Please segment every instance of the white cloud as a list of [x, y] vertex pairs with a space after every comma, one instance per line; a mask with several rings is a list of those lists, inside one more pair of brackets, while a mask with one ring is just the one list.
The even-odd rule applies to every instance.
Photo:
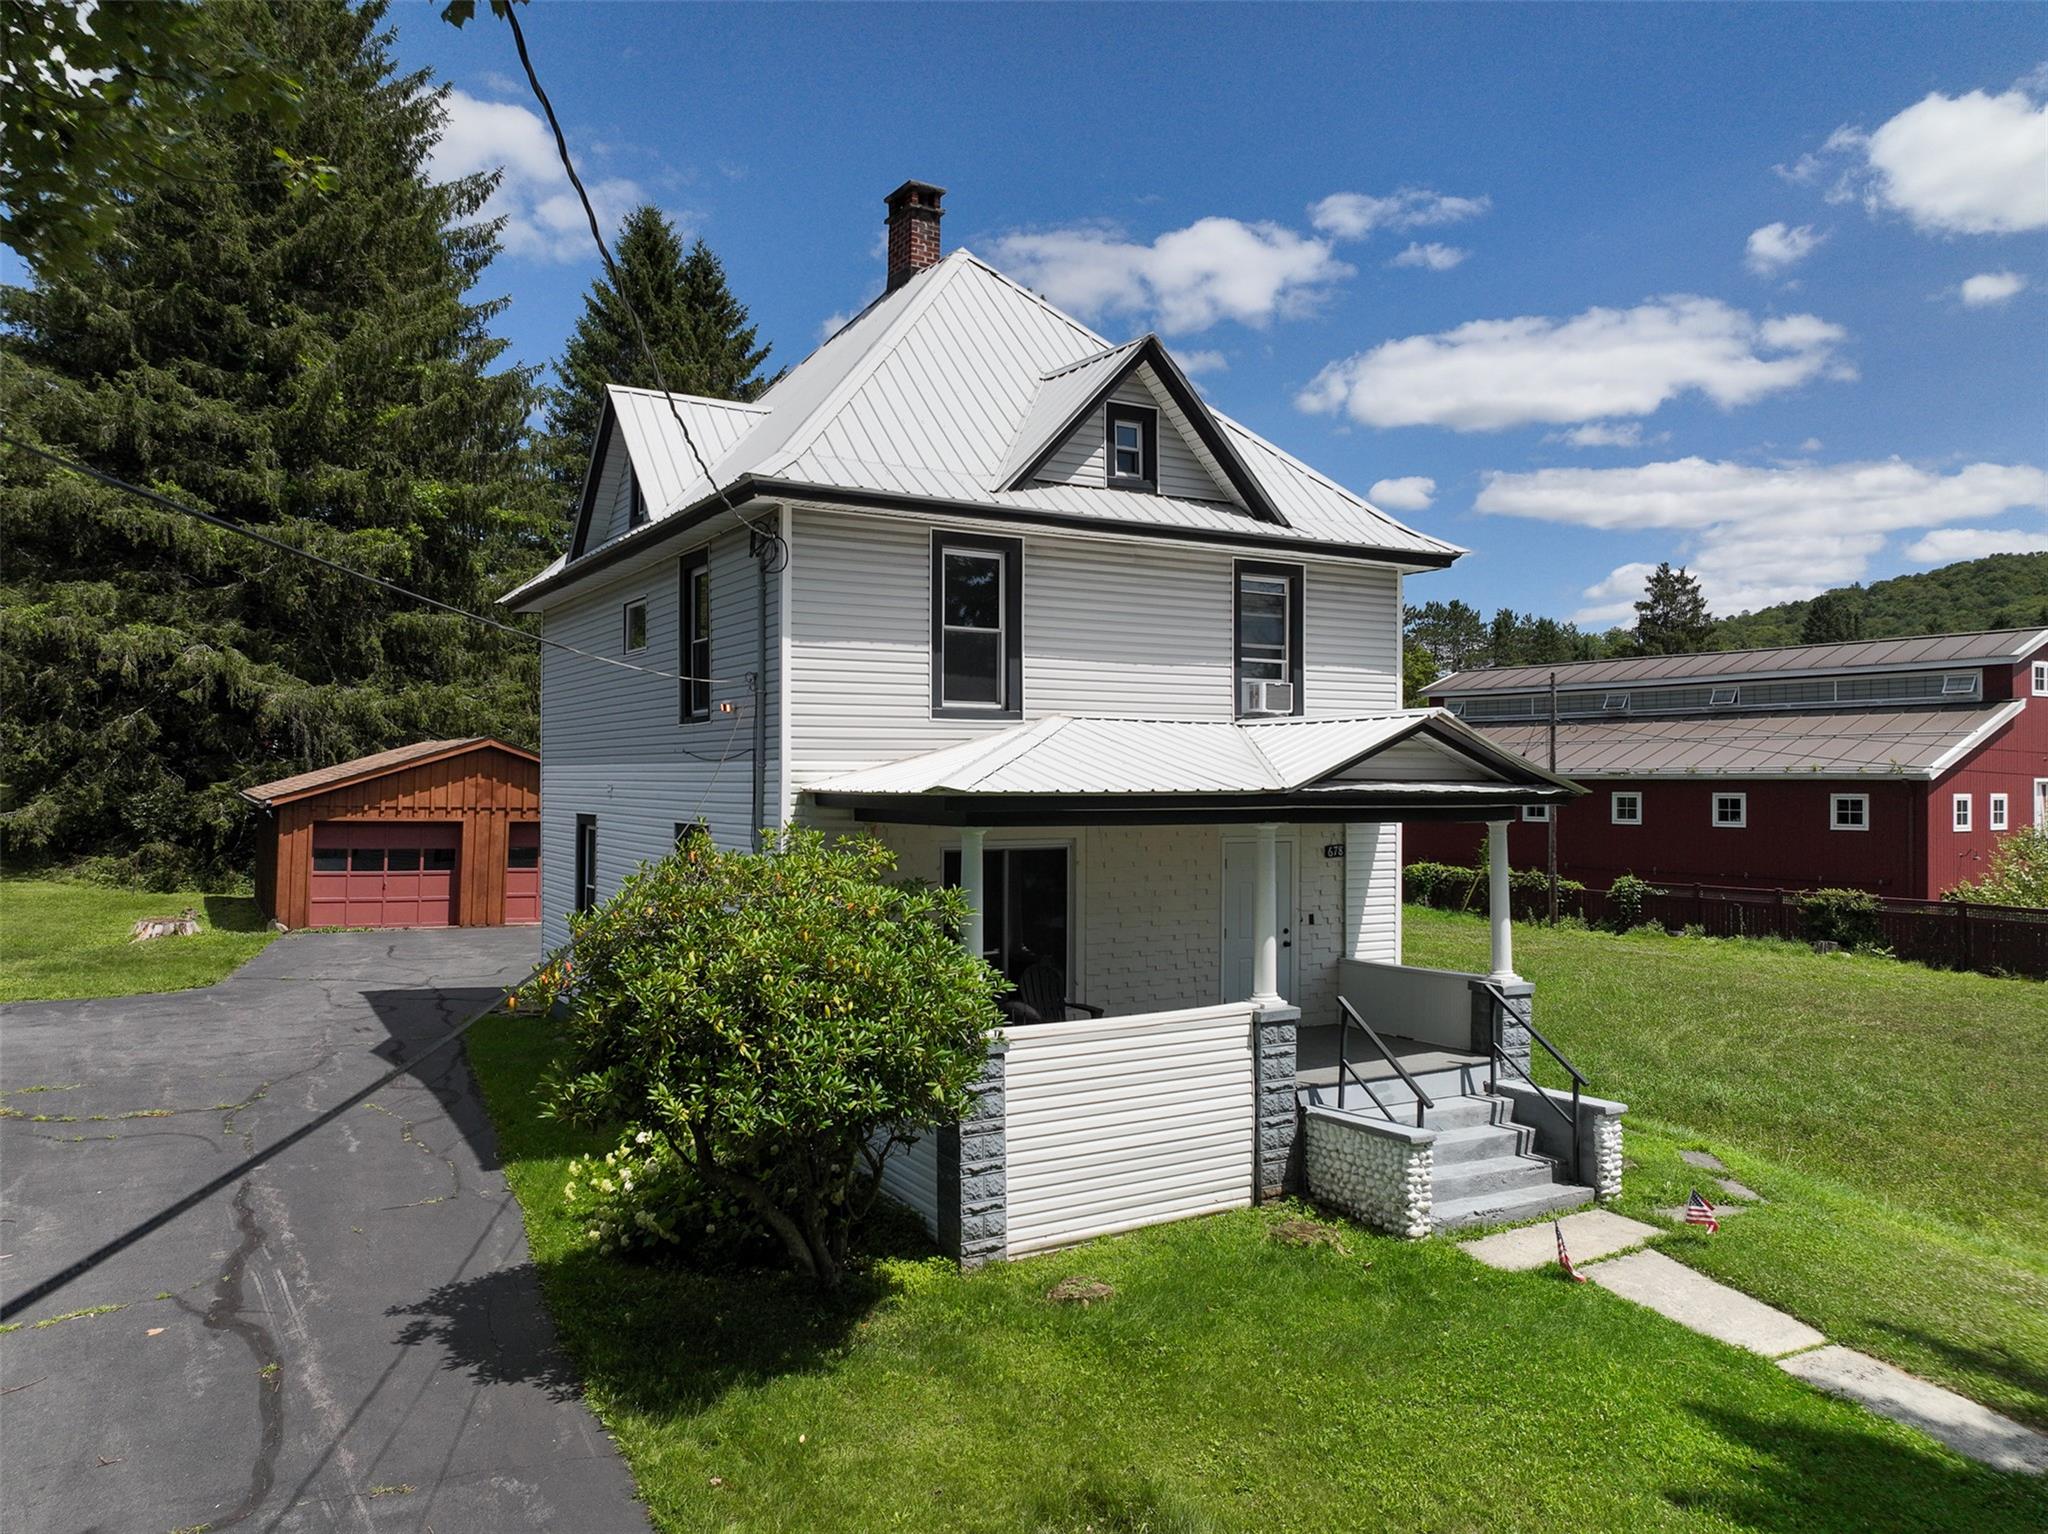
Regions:
[[2027, 278], [2011, 271], [1975, 274], [1963, 281], [1957, 291], [1962, 302], [1968, 307], [1982, 307], [2002, 304], [2027, 287]]
[[1543, 440], [1579, 448], [1602, 447], [1633, 447], [1641, 445], [1644, 439], [1641, 425], [1637, 422], [1595, 422], [1546, 435]]
[[1584, 589], [1582, 594], [1588, 604], [1572, 614], [1570, 622], [1590, 627], [1605, 627], [1632, 622], [1634, 615], [1633, 603], [1642, 597], [1648, 578], [1657, 566], [1645, 561], [1618, 566], [1605, 577]]
[[1212, 349], [1196, 349], [1182, 352], [1177, 350], [1173, 355], [1183, 372], [1192, 377], [1204, 374], [1227, 371], [1229, 363], [1223, 351]]
[[1419, 267], [1434, 271], [1445, 271], [1454, 268], [1468, 258], [1471, 252], [1466, 249], [1433, 242], [1413, 242], [1389, 261], [1389, 265], [1395, 267]]
[[1800, 443], [1799, 450], [1808, 453], [1815, 453], [1821, 451], [1824, 445], [1821, 439], [1814, 437], [1808, 437]]
[[[1766, 467], [1691, 458], [1613, 469], [1550, 468], [1524, 473], [1492, 472], [1484, 475], [1475, 510], [1607, 531], [1661, 530], [1677, 535], [1675, 553], [1698, 575], [1716, 611], [1733, 612], [1797, 598], [1861, 578], [1889, 536], [2030, 509], [2048, 510], [2048, 472], [2031, 466], [1977, 463], [1946, 474], [1897, 459], [1827, 465], [1796, 463]], [[1590, 607], [1579, 621], [1607, 621]], [[1617, 570], [1608, 581], [1620, 582], [1626, 570]]]
[[1296, 398], [1298, 408], [1311, 413], [1343, 413], [1374, 427], [1433, 425], [1464, 431], [1496, 430], [1533, 423], [1563, 424], [1649, 414], [1679, 395], [1694, 390], [1727, 408], [1774, 393], [1793, 389], [1825, 373], [1848, 376], [1833, 354], [1846, 332], [1809, 314], [1760, 321], [1717, 300], [1682, 295], [1649, 301], [1627, 310], [1596, 308], [1565, 320], [1537, 316], [1473, 321], [1449, 331], [1394, 340], [1326, 366]]
[[859, 311], [849, 309], [832, 312], [823, 320], [818, 328], [817, 337], [820, 344], [827, 341], [850, 322]]
[[1447, 196], [1425, 188], [1404, 187], [1383, 198], [1356, 193], [1336, 193], [1322, 199], [1308, 209], [1313, 227], [1338, 239], [1363, 239], [1378, 229], [1401, 231], [1446, 225], [1481, 215], [1490, 210], [1490, 197]]
[[2048, 530], [2032, 531], [2013, 529], [1945, 528], [1929, 532], [1903, 551], [1907, 558], [1919, 563], [1938, 565], [1970, 560], [1997, 553], [2022, 553], [2048, 551]]
[[[483, 210], [483, 217], [505, 219], [500, 239], [507, 255], [558, 263], [596, 259], [583, 211], [560, 164], [552, 135], [539, 115], [516, 103], [486, 101], [454, 88], [445, 99], [441, 134], [430, 155], [429, 174], [442, 182], [477, 172], [503, 171], [498, 185]], [[585, 181], [608, 241], [628, 212], [647, 200], [638, 184], [627, 178], [613, 177]]]
[[1385, 510], [1412, 512], [1426, 510], [1434, 501], [1437, 485], [1433, 478], [1421, 476], [1381, 479], [1369, 488], [1366, 499]]
[[2044, 88], [2032, 74], [2017, 87], [1994, 96], [1978, 89], [1953, 98], [1934, 92], [1867, 133], [1857, 127], [1838, 128], [1819, 150], [1777, 170], [1788, 180], [1811, 184], [1832, 173], [1829, 201], [1862, 200], [1869, 210], [1901, 212], [1922, 232], [1953, 234], [2005, 234], [2048, 227], [2048, 101], [2036, 101]]
[[1788, 227], [1784, 222], [1772, 222], [1753, 231], [1746, 241], [1746, 264], [1754, 274], [1768, 278], [1806, 259], [1827, 237], [1816, 232], [1811, 225]]
[[1059, 305], [1084, 315], [1151, 314], [1171, 333], [1199, 332], [1226, 318], [1254, 326], [1313, 312], [1332, 282], [1353, 274], [1353, 268], [1334, 257], [1330, 242], [1304, 236], [1275, 223], [1208, 217], [1142, 245], [1108, 229], [1080, 227], [1009, 234], [996, 242], [997, 262]]

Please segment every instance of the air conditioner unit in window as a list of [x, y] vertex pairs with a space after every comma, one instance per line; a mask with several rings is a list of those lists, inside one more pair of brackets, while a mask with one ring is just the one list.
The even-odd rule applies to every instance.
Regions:
[[1249, 715], [1269, 714], [1290, 715], [1294, 707], [1294, 690], [1292, 682], [1276, 681], [1247, 681], [1242, 684], [1242, 713]]

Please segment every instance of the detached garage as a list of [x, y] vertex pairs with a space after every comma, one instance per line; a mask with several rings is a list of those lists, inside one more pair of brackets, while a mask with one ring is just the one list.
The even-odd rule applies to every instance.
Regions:
[[255, 881], [259, 905], [284, 926], [430, 926], [532, 924], [540, 921], [539, 758], [531, 753], [487, 737], [417, 743], [245, 789], [242, 795], [266, 811], [269, 822], [259, 845]]

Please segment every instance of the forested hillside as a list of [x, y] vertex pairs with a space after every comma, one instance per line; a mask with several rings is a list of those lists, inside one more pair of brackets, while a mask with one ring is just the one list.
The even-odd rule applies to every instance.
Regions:
[[[2048, 553], [1995, 555], [1857, 587], [1839, 588], [1851, 608], [1860, 612], [1864, 639], [1926, 633], [1975, 631], [2035, 625], [2048, 627]], [[1796, 601], [1721, 620], [1715, 628], [1713, 648], [1728, 649], [1796, 644], [1802, 642], [1812, 601]]]

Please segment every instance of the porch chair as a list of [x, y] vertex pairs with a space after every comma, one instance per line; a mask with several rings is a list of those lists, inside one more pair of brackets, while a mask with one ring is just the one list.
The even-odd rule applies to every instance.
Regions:
[[1040, 958], [1025, 969], [1017, 981], [1017, 990], [1004, 1007], [1017, 1022], [1063, 1021], [1068, 1019], [1070, 1013], [1078, 1012], [1090, 1018], [1099, 1018], [1105, 1015], [1105, 1008], [1076, 1001], [1066, 996], [1066, 978], [1062, 969], [1049, 958]]

